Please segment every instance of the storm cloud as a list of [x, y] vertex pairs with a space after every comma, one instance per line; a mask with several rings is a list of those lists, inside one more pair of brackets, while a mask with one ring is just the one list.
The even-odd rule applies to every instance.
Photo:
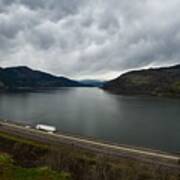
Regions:
[[165, 66], [180, 63], [180, 0], [174, 0], [169, 1], [159, 0], [131, 0], [133, 1], [122, 0], [62, 0], [0, 0], [0, 66], [9, 66], [26, 65], [33, 68], [43, 70], [55, 74], [68, 76], [74, 78], [88, 78], [109, 79], [117, 76], [123, 72], [133, 69], [161, 66]]

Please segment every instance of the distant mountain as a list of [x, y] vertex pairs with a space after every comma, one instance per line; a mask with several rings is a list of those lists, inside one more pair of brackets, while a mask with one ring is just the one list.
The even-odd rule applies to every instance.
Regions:
[[115, 79], [107, 82], [104, 84], [103, 89], [108, 90], [108, 91], [120, 94], [135, 95], [145, 95], [166, 96], [176, 96], [180, 97], [180, 65], [176, 65], [171, 67], [163, 68], [152, 69], [136, 71], [133, 71], [126, 73]]
[[27, 67], [21, 66], [17, 67], [3, 68], [0, 68], [0, 90], [20, 90], [39, 89], [49, 88], [62, 87], [77, 87], [84, 86], [84, 84], [82, 84], [76, 81], [68, 79], [69, 78], [55, 76], [47, 73], [35, 70], [33, 70]]
[[84, 86], [95, 87], [102, 87], [104, 83], [104, 81], [94, 80], [81, 80], [80, 83], [86, 85]]

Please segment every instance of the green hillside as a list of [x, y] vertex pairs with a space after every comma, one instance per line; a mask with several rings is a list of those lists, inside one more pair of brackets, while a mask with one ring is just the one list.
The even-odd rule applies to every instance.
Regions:
[[154, 69], [142, 70], [136, 71], [132, 71], [124, 74], [119, 77], [104, 84], [104, 89], [118, 94], [137, 95], [144, 95], [163, 96], [167, 96], [180, 97], [180, 65], [173, 66], [173, 67]]

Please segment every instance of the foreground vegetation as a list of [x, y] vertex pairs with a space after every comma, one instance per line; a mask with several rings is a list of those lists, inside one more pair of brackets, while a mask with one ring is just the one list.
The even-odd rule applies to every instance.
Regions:
[[60, 173], [53, 171], [49, 168], [48, 167], [34, 168], [23, 168], [18, 166], [13, 163], [15, 163], [11, 157], [9, 155], [1, 153], [0, 156], [0, 179], [3, 180], [68, 180], [70, 176], [64, 173]]
[[[77, 180], [155, 180], [176, 180], [180, 179], [180, 174], [179, 170], [173, 168], [152, 164], [143, 163], [138, 161], [124, 158], [115, 158], [108, 156], [104, 156], [100, 154], [91, 153], [81, 149], [76, 148], [70, 145], [64, 145], [58, 146], [44, 144], [37, 142], [32, 141], [9, 135], [4, 133], [0, 133], [0, 152], [4, 152], [0, 154], [0, 179], [4, 180], [11, 180], [12, 176], [16, 180], [27, 180], [31, 179], [44, 180], [49, 179], [47, 180], [55, 179], [62, 180], [66, 179]], [[15, 160], [12, 160], [9, 156], [4, 154], [4, 153], [9, 154]], [[66, 172], [68, 173], [62, 173], [62, 171]]]

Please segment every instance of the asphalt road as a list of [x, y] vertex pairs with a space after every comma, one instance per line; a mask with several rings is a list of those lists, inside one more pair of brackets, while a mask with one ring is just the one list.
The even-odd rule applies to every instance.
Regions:
[[1, 132], [3, 132], [18, 136], [24, 138], [41, 142], [49, 144], [58, 145], [66, 144], [75, 147], [82, 148], [88, 150], [92, 152], [99, 153], [116, 157], [121, 157], [133, 159], [143, 161], [141, 162], [146, 162], [174, 168], [180, 168], [178, 164], [180, 160], [180, 156], [179, 156], [158, 151], [149, 150], [141, 148], [130, 147], [121, 145], [109, 144], [99, 141], [97, 141], [89, 139], [83, 139], [85, 138], [71, 136], [58, 133], [52, 134], [34, 129], [30, 128], [26, 128], [23, 126], [5, 122], [1, 122], [0, 129]]

